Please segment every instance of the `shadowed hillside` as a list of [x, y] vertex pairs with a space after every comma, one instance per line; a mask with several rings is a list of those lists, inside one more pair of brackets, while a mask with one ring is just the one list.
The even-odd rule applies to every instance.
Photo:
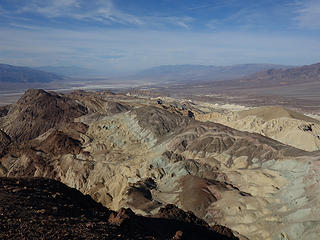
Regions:
[[64, 77], [55, 74], [38, 70], [33, 69], [28, 67], [21, 67], [3, 64], [0, 64], [0, 82], [19, 83], [31, 83], [36, 82], [41, 83], [50, 82], [54, 80], [62, 80], [63, 78]]

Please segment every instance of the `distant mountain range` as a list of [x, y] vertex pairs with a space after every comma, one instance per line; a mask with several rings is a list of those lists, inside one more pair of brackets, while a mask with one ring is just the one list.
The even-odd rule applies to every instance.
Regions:
[[84, 77], [95, 76], [99, 76], [103, 75], [102, 73], [96, 70], [81, 67], [73, 66], [44, 66], [40, 67], [32, 68], [38, 70], [52, 73], [65, 76], [74, 77]]
[[46, 82], [50, 82], [54, 80], [60, 80], [64, 79], [64, 77], [60, 75], [55, 74], [42, 71], [27, 67], [21, 67], [4, 64], [0, 64], [0, 82], [19, 83], [25, 83], [42, 82], [42, 83]]
[[230, 81], [226, 82], [227, 81], [221, 81], [213, 83], [214, 85], [225, 86], [229, 86], [246, 88], [251, 87], [249, 88], [273, 87], [293, 85], [299, 84], [320, 83], [320, 63], [315, 64], [302, 66], [284, 69], [271, 69], [259, 72], [243, 78]]
[[144, 70], [136, 74], [134, 78], [148, 79], [157, 81], [160, 80], [168, 83], [173, 82], [184, 83], [182, 82], [205, 81], [212, 81], [229, 80], [241, 78], [264, 70], [275, 69], [286, 69], [290, 67], [288, 66], [268, 64], [238, 64], [240, 65], [224, 66], [217, 66], [195, 65], [165, 65]]
[[[216, 86], [251, 87], [278, 86], [315, 82], [319, 82], [320, 78], [320, 63], [298, 67], [292, 67], [280, 65], [266, 64], [242, 64], [230, 66], [216, 66], [194, 65], [167, 65], [151, 68], [140, 72], [128, 78], [130, 80], [134, 79], [145, 80], [159, 84], [177, 84], [209, 83]], [[76, 66], [67, 67], [52, 67], [52, 66], [32, 68], [15, 66], [4, 64], [0, 64], [0, 82], [13, 83], [45, 83], [65, 79], [65, 76], [70, 77], [82, 77], [97, 76], [100, 74], [92, 70]]]
[[257, 82], [262, 83], [269, 85], [274, 83], [283, 85], [288, 84], [297, 84], [311, 82], [319, 82], [320, 78], [320, 63], [316, 63], [318, 64], [307, 65], [299, 67], [292, 68], [286, 69], [273, 69], [260, 72], [250, 77], [243, 79], [242, 82], [253, 83]]

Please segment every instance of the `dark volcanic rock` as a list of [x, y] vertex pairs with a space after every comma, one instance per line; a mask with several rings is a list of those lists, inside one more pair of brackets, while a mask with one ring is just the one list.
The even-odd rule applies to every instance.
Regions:
[[161, 218], [170, 219], [174, 219], [190, 223], [193, 223], [200, 226], [209, 227], [209, 226], [204, 220], [200, 219], [194, 215], [191, 211], [187, 212], [184, 211], [180, 209], [174, 205], [170, 204], [169, 204], [162, 208], [161, 208], [157, 214], [154, 216]]
[[9, 110], [9, 106], [7, 105], [8, 106], [4, 106], [0, 107], [0, 117], [2, 117], [6, 116]]
[[134, 217], [135, 216], [134, 212], [130, 209], [121, 208], [117, 213], [111, 213], [110, 218], [109, 216], [108, 222], [113, 225], [120, 226], [129, 222], [130, 218]]
[[[161, 208], [157, 214], [154, 216], [163, 219], [167, 219], [177, 221], [183, 221], [181, 222], [189, 223], [191, 228], [193, 228], [193, 224], [194, 225], [201, 227], [205, 229], [208, 228], [213, 229], [218, 232], [224, 236], [220, 239], [225, 239], [225, 237], [229, 238], [230, 239], [237, 239], [239, 238], [235, 237], [231, 230], [223, 226], [219, 225], [214, 225], [213, 227], [209, 227], [209, 225], [203, 220], [197, 217], [191, 212], [190, 211], [186, 212], [171, 204], [169, 204], [164, 207], [165, 208]], [[190, 231], [190, 228], [189, 230], [181, 229], [182, 230], [176, 232], [174, 239], [188, 239], [188, 231]], [[199, 235], [198, 239], [202, 239]]]
[[219, 240], [230, 239], [238, 239], [222, 227], [223, 231], [216, 231], [201, 220], [173, 206], [169, 206], [162, 210], [160, 214], [156, 217], [144, 217], [135, 215], [130, 209], [122, 209], [117, 213], [110, 210], [97, 203], [90, 197], [81, 193], [74, 189], [70, 188], [59, 182], [53, 180], [38, 178], [27, 179], [23, 178], [0, 178], [0, 238], [3, 239], [173, 239], [215, 239]]
[[43, 152], [48, 153], [55, 155], [71, 153], [74, 154], [79, 154], [81, 150], [81, 144], [79, 141], [72, 138], [68, 136], [62, 132], [57, 130], [53, 130], [47, 137], [44, 141], [39, 144], [36, 148], [43, 151]]
[[11, 142], [11, 140], [9, 136], [4, 132], [1, 129], [0, 131], [0, 158], [3, 155]]

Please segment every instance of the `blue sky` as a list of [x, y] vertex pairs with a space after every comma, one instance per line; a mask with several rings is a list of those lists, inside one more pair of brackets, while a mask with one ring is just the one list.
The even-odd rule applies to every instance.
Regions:
[[159, 65], [176, 64], [228, 65], [246, 63], [269, 63], [293, 65], [311, 64], [320, 61], [320, 0], [157, 0], [0, 0], [0, 62], [17, 65], [34, 66], [50, 65], [55, 66], [67, 66], [74, 65], [111, 72], [125, 72], [138, 70]]

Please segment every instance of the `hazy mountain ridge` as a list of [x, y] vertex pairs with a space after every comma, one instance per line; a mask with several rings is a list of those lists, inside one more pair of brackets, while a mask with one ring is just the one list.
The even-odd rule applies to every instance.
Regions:
[[82, 67], [74, 66], [43, 66], [39, 67], [33, 67], [33, 69], [53, 73], [59, 75], [67, 76], [72, 77], [82, 77], [95, 76], [99, 76], [103, 75], [100, 71]]
[[271, 69], [259, 72], [250, 76], [241, 78], [239, 79], [233, 80], [229, 82], [220, 81], [212, 84], [219, 86], [232, 86], [246, 88], [257, 88], [277, 86], [297, 85], [302, 84], [315, 83], [319, 83], [320, 79], [320, 62], [315, 64], [302, 66], [300, 67], [296, 67], [285, 69]]
[[177, 82], [208, 81], [230, 80], [250, 75], [259, 72], [263, 70], [271, 69], [288, 68], [288, 66], [279, 65], [271, 64], [238, 64], [240, 65], [224, 66], [218, 66], [196, 65], [165, 65], [144, 70], [136, 74], [136, 77], [145, 78], [156, 80], [162, 80], [167, 81], [173, 83]]
[[28, 67], [22, 67], [4, 64], [0, 64], [0, 82], [19, 83], [29, 83], [40, 82], [38, 83], [45, 82], [50, 82], [56, 80], [61, 80], [65, 77], [56, 74], [43, 71], [41, 71]]
[[250, 78], [251, 77], [247, 78], [247, 82], [254, 81], [256, 78], [260, 83], [261, 81], [265, 82], [269, 82], [278, 81], [278, 83], [282, 85], [289, 84], [299, 84], [317, 81], [320, 81], [320, 63], [315, 64], [302, 66], [300, 67], [291, 68], [287, 69], [276, 69], [268, 70], [258, 73]]

